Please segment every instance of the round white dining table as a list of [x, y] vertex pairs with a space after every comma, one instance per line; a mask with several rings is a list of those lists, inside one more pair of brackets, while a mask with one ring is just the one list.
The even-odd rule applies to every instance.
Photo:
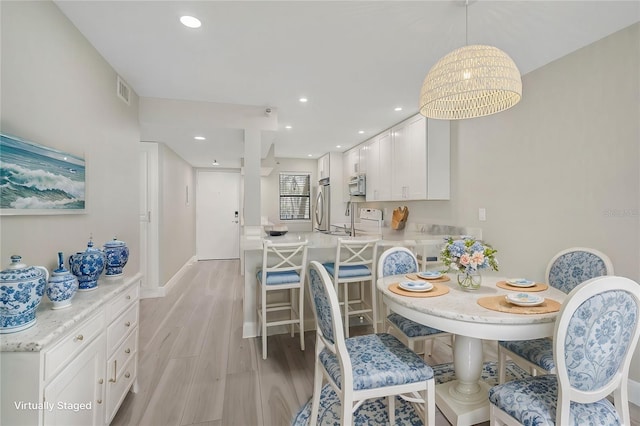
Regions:
[[[434, 297], [413, 297], [400, 295], [388, 290], [391, 284], [408, 280], [404, 275], [385, 276], [377, 280], [377, 288], [382, 294], [384, 303], [390, 310], [416, 322], [447, 332], [455, 334], [454, 349], [454, 367], [456, 380], [436, 386], [436, 403], [441, 411], [453, 425], [471, 425], [489, 420], [488, 384], [480, 380], [483, 364], [483, 351], [482, 340], [524, 340], [553, 336], [557, 312], [538, 314], [518, 314], [495, 311], [480, 306], [477, 302], [481, 297], [504, 295], [519, 291], [516, 287], [513, 291], [497, 287], [496, 283], [507, 279], [499, 276], [482, 275], [482, 286], [476, 290], [463, 290], [458, 286], [456, 274], [449, 274], [450, 281], [438, 284], [447, 286], [450, 291], [446, 294]], [[532, 293], [562, 303], [567, 295], [554, 287], [549, 286], [546, 290]]]

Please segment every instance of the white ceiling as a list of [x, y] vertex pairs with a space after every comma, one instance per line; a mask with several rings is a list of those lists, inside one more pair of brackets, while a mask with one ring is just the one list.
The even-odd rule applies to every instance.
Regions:
[[[465, 44], [465, 2], [461, 0], [430, 1], [59, 1], [55, 3], [140, 97], [193, 101], [192, 108], [207, 111], [223, 108], [261, 111], [270, 106], [275, 130], [264, 133], [263, 155], [273, 141], [276, 157], [315, 158], [331, 150], [344, 151], [416, 112], [420, 86], [429, 68], [444, 54]], [[468, 10], [468, 44], [493, 44], [509, 54], [524, 74], [640, 20], [640, 1], [471, 1]], [[237, 167], [242, 153], [242, 131], [203, 112], [197, 119], [154, 117], [150, 113], [141, 118], [142, 139], [162, 141], [195, 167], [208, 167], [215, 158], [226, 167]], [[179, 17], [186, 14], [198, 17], [204, 25], [195, 31], [180, 24]], [[207, 137], [202, 143], [192, 140], [197, 133]], [[297, 101], [302, 95], [310, 99], [305, 105]]]

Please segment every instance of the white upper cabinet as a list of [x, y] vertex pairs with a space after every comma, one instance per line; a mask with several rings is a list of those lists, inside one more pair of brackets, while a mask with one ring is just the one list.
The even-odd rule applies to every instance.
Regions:
[[[450, 122], [442, 120], [429, 120], [417, 114], [360, 145], [361, 153], [364, 149], [366, 163], [367, 201], [439, 200], [449, 200], [450, 194]], [[359, 161], [363, 161], [362, 154]]]
[[364, 144], [367, 169], [366, 170], [366, 189], [367, 187], [366, 197], [367, 201], [382, 201], [391, 199], [391, 174], [392, 166], [391, 155], [392, 151], [391, 138], [391, 132], [387, 130], [368, 141]]
[[330, 175], [330, 157], [329, 152], [318, 159], [318, 180], [329, 177]]

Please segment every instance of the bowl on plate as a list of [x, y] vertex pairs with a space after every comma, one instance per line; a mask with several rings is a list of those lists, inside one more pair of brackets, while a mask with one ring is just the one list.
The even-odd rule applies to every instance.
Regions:
[[512, 278], [507, 280], [506, 279], [506, 283], [511, 286], [516, 287], [523, 287], [523, 288], [535, 286], [535, 281], [530, 280], [523, 278]]
[[516, 293], [512, 294], [509, 294], [504, 297], [508, 302], [518, 306], [537, 306], [543, 303], [545, 299], [543, 297], [528, 293]]
[[285, 235], [288, 231], [288, 229], [286, 225], [266, 225], [265, 224], [264, 229], [267, 235], [272, 236], [280, 236]]
[[431, 283], [423, 281], [403, 281], [398, 284], [401, 289], [414, 292], [424, 292], [429, 291], [434, 288]]
[[416, 275], [420, 278], [429, 280], [430, 279], [437, 279], [443, 276], [442, 272], [438, 271], [425, 271], [421, 272], [418, 272]]

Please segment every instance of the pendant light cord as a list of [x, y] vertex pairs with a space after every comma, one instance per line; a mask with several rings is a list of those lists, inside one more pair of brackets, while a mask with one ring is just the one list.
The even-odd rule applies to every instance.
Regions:
[[469, 0], [466, 0], [465, 3], [465, 45], [468, 46], [468, 10]]

